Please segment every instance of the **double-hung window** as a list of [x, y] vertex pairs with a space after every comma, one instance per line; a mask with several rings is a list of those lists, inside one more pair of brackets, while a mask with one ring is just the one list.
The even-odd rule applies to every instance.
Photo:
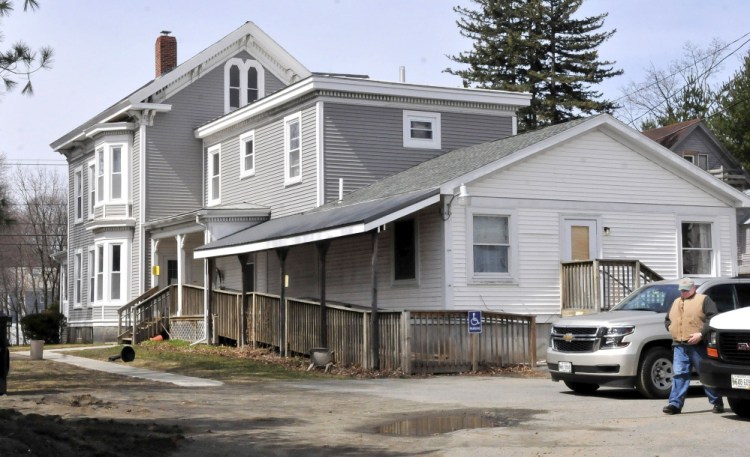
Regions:
[[291, 184], [301, 181], [301, 113], [297, 113], [284, 118], [284, 136], [285, 158], [285, 184]]
[[114, 203], [117, 204], [125, 203], [127, 199], [127, 179], [126, 175], [127, 171], [128, 155], [128, 142], [114, 141], [116, 142], [104, 142], [98, 145], [95, 151], [95, 171], [96, 179], [95, 192], [97, 205]]
[[74, 306], [81, 306], [82, 292], [82, 253], [80, 249], [76, 250], [74, 260]]
[[82, 167], [77, 167], [74, 172], [74, 200], [75, 222], [77, 223], [82, 221], [83, 217], [83, 180]]
[[253, 102], [264, 96], [264, 72], [263, 68], [258, 61], [250, 59], [246, 60], [238, 58], [234, 58], [227, 61], [224, 68], [225, 74], [225, 112], [230, 112]]
[[95, 249], [91, 248], [88, 253], [88, 265], [87, 265], [89, 280], [88, 289], [88, 301], [90, 305], [95, 302], [96, 280], [96, 276], [95, 267], [96, 263], [95, 256]]
[[218, 204], [221, 200], [221, 145], [216, 145], [209, 148], [207, 154], [208, 170], [207, 202], [209, 206]]
[[485, 209], [477, 211], [470, 211], [467, 219], [469, 240], [469, 256], [470, 280], [477, 282], [506, 282], [514, 280], [516, 275], [515, 242], [515, 236], [514, 213], [503, 212]]
[[712, 275], [714, 270], [714, 252], [712, 238], [712, 225], [708, 222], [696, 222], [682, 221], [681, 226], [682, 268], [682, 275]]
[[437, 149], [441, 149], [441, 117], [440, 113], [413, 111], [403, 111], [403, 147], [408, 148]]
[[243, 133], [240, 137], [240, 177], [252, 176], [255, 172], [255, 144], [254, 131]]
[[119, 302], [125, 300], [125, 268], [127, 264], [127, 249], [126, 241], [117, 239], [96, 242], [95, 255], [92, 251], [96, 266], [95, 273], [90, 279], [92, 286], [95, 290], [95, 300], [100, 304], [104, 304], [110, 302]]
[[96, 163], [92, 161], [88, 166], [88, 207], [87, 205], [88, 213], [88, 218], [90, 219], [94, 218], [95, 213], [96, 193]]

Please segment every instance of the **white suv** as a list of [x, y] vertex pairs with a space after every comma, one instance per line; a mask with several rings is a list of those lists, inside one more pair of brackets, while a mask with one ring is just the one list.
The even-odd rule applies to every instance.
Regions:
[[[547, 364], [553, 381], [562, 381], [572, 390], [578, 393], [593, 393], [601, 386], [624, 387], [634, 387], [647, 398], [668, 398], [673, 378], [671, 338], [664, 325], [664, 318], [672, 303], [679, 295], [677, 279], [650, 283], [638, 289], [609, 311], [561, 319], [552, 326], [547, 355]], [[719, 313], [750, 305], [750, 278], [695, 278], [698, 293], [706, 294], [716, 302]]]

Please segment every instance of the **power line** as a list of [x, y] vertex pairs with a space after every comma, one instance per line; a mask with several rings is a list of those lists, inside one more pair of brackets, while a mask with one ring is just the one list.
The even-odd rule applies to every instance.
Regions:
[[[750, 39], [748, 39], [733, 51], [718, 61], [718, 62], [707, 69], [698, 76], [698, 79], [706, 75], [729, 57], [735, 54], [747, 44], [750, 43]], [[654, 106], [648, 109], [643, 113], [627, 123], [635, 128], [635, 122], [647, 115], [652, 114], [660, 106], [671, 100], [667, 98], [658, 103]], [[722, 50], [727, 49], [724, 47], [698, 61], [699, 62], [717, 54]], [[658, 83], [658, 80], [650, 85], [642, 88], [632, 93], [636, 93]], [[750, 31], [738, 39], [732, 43], [735, 43], [746, 36], [750, 35]], [[678, 91], [684, 89], [689, 84], [684, 84], [678, 88]], [[669, 76], [673, 76], [680, 71], [674, 73]], [[689, 67], [685, 67], [684, 69]]]

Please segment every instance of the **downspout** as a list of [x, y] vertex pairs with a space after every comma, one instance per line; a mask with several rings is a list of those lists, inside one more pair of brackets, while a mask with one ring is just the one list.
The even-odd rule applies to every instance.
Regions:
[[139, 207], [138, 230], [139, 251], [138, 255], [140, 260], [141, 266], [138, 276], [138, 297], [145, 292], [145, 279], [146, 271], [145, 266], [145, 231], [144, 222], [146, 210], [145, 206], [146, 184], [145, 169], [146, 141], [146, 119], [148, 119], [148, 111], [144, 109], [141, 119], [139, 130], [139, 176], [140, 184]]

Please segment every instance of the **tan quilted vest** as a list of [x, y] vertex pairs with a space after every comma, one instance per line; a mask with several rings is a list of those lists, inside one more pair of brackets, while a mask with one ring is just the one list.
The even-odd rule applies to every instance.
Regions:
[[702, 333], [706, 316], [703, 310], [703, 304], [705, 299], [705, 295], [696, 293], [692, 297], [687, 299], [677, 298], [673, 303], [670, 309], [669, 314], [670, 323], [669, 330], [674, 340], [679, 341], [687, 341], [692, 333]]

